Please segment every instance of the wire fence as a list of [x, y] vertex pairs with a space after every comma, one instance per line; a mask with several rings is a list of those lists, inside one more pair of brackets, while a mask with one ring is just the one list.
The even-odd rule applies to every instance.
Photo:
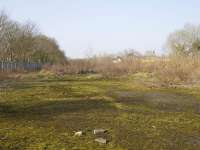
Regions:
[[41, 70], [42, 68], [42, 64], [38, 63], [30, 63], [14, 62], [0, 61], [0, 72], [13, 72], [24, 71], [28, 71], [32, 72]]

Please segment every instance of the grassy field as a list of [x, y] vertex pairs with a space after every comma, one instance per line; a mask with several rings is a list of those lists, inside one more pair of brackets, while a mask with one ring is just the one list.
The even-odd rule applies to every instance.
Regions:
[[[151, 86], [155, 79], [146, 75], [137, 74], [130, 77], [125, 77], [108, 79], [95, 75], [52, 77], [39, 76], [34, 78], [28, 77], [16, 80], [11, 79], [0, 81], [0, 149], [5, 150], [21, 150], [25, 149], [42, 150], [99, 150], [103, 149], [114, 150], [166, 150], [198, 150], [200, 146], [200, 88], [196, 87], [184, 88], [168, 88]], [[95, 137], [92, 133], [92, 130], [100, 127], [109, 131], [102, 136], [109, 140], [108, 144], [102, 145], [94, 141]], [[83, 130], [86, 134], [81, 137], [74, 137], [74, 132]]]

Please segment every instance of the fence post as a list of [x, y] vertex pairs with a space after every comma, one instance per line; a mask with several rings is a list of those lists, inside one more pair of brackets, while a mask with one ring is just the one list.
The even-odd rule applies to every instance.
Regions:
[[30, 63], [20, 62], [14, 62], [4, 61], [0, 61], [0, 72], [12, 72], [25, 70], [28, 71], [38, 71], [42, 69], [42, 64], [38, 63], [32, 63], [28, 62]]

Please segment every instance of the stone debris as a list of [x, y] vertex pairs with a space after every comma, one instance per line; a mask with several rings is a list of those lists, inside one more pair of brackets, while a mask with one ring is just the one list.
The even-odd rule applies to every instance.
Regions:
[[156, 126], [152, 126], [152, 128], [156, 129]]
[[79, 136], [79, 137], [83, 135], [83, 131], [77, 131], [79, 132], [75, 132], [74, 136]]
[[[94, 129], [93, 131], [94, 135], [98, 135], [97, 136], [107, 132], [107, 130], [103, 129]], [[108, 140], [101, 137], [99, 137], [94, 140], [94, 141], [99, 143], [102, 144], [107, 144], [108, 142]], [[84, 132], [82, 131], [78, 131], [74, 133], [74, 136], [79, 137], [83, 136], [84, 134]]]
[[96, 129], [92, 132], [95, 134], [99, 134], [107, 132], [107, 130], [103, 129]]
[[103, 144], [107, 144], [109, 142], [105, 139], [101, 138], [98, 138], [94, 140], [97, 142]]

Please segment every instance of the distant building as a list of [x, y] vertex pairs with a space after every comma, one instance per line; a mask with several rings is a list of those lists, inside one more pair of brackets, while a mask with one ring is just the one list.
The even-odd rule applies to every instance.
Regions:
[[122, 62], [122, 58], [118, 56], [119, 57], [113, 58], [112, 62], [115, 64], [120, 63]]

